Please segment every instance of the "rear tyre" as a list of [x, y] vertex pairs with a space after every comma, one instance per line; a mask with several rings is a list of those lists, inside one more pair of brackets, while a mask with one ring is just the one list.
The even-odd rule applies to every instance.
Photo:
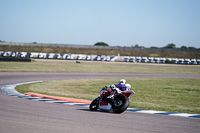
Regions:
[[99, 107], [99, 99], [101, 97], [99, 97], [95, 99], [94, 99], [90, 105], [89, 109], [90, 107], [90, 111], [96, 111]]

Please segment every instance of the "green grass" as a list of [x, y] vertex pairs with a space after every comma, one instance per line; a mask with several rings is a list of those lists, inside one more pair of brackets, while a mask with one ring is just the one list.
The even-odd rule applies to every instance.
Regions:
[[[131, 97], [130, 106], [131, 108], [147, 109], [163, 111], [177, 112], [188, 113], [195, 113], [200, 114], [200, 87], [199, 89], [200, 83], [200, 79], [189, 79], [181, 78], [177, 79], [161, 78], [126, 78], [127, 82], [131, 84], [132, 88], [136, 93]], [[83, 99], [92, 100], [98, 96], [101, 88], [106, 85], [117, 84], [118, 79], [86, 79], [82, 80], [71, 80], [53, 81], [49, 81], [40, 83], [36, 83], [25, 85], [18, 86], [16, 90], [22, 93], [27, 92], [34, 92], [51, 95], [66, 97], [70, 97]]]
[[93, 72], [91, 73], [97, 72], [101, 72], [108, 73], [106, 72], [113, 73], [166, 73], [187, 74], [200, 74], [200, 73], [199, 69], [191, 69], [194, 68], [199, 68], [200, 66], [193, 66], [179, 65], [174, 65], [180, 67], [166, 67], [171, 65], [155, 65], [151, 64], [151, 65], [147, 64], [127, 63], [118, 63], [112, 62], [114, 63], [106, 62], [98, 62], [92, 61], [94, 62], [81, 61], [81, 63], [75, 63], [75, 61], [57, 60], [51, 61], [53, 60], [39, 60], [35, 62], [0, 62], [0, 72]]

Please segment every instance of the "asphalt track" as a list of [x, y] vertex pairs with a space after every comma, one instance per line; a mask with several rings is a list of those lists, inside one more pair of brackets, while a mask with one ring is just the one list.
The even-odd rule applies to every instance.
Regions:
[[[73, 133], [94, 133], [92, 132], [99, 133], [106, 132], [113, 133], [111, 132], [141, 133], [200, 133], [200, 120], [195, 118], [186, 118], [182, 117], [146, 114], [133, 112], [125, 112], [121, 114], [116, 114], [104, 112], [90, 112], [87, 108], [79, 106], [72, 106], [59, 104], [55, 104], [36, 101], [18, 98], [6, 95], [0, 93], [0, 133], [34, 133], [38, 132], [47, 133], [58, 133], [62, 132]], [[200, 78], [200, 75], [184, 74], [135, 74], [117, 73], [113, 74], [103, 73], [43, 73], [39, 72], [35, 73], [27, 72], [29, 73], [17, 72], [2, 72], [0, 75], [0, 88], [4, 85], [18, 83], [23, 82], [43, 80], [60, 80], [79, 79], [110, 78], [124, 78], [128, 77], [149, 78]]]

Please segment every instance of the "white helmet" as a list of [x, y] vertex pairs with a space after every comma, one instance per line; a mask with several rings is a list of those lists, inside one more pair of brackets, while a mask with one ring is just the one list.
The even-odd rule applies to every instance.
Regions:
[[124, 79], [120, 79], [118, 83], [120, 84], [124, 84], [125, 85], [126, 84], [126, 80]]
[[125, 84], [126, 87], [131, 89], [131, 85], [129, 84]]

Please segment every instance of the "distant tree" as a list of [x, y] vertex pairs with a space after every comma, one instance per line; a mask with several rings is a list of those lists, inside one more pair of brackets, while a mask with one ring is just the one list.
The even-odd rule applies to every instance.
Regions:
[[95, 46], [110, 46], [106, 43], [102, 42], [98, 42], [93, 45]]
[[187, 47], [185, 46], [181, 46], [181, 49], [187, 49]]
[[133, 47], [138, 48], [146, 48], [143, 46], [141, 46], [137, 44]]
[[162, 48], [176, 48], [176, 45], [173, 43], [171, 43], [169, 44]]
[[189, 46], [191, 47], [182, 46], [181, 49], [198, 49], [194, 47]]
[[188, 49], [196, 49], [198, 48], [192, 47], [188, 47]]
[[139, 48], [139, 45], [137, 44], [133, 47], [138, 48]]
[[157, 48], [159, 47], [152, 46], [149, 48]]

